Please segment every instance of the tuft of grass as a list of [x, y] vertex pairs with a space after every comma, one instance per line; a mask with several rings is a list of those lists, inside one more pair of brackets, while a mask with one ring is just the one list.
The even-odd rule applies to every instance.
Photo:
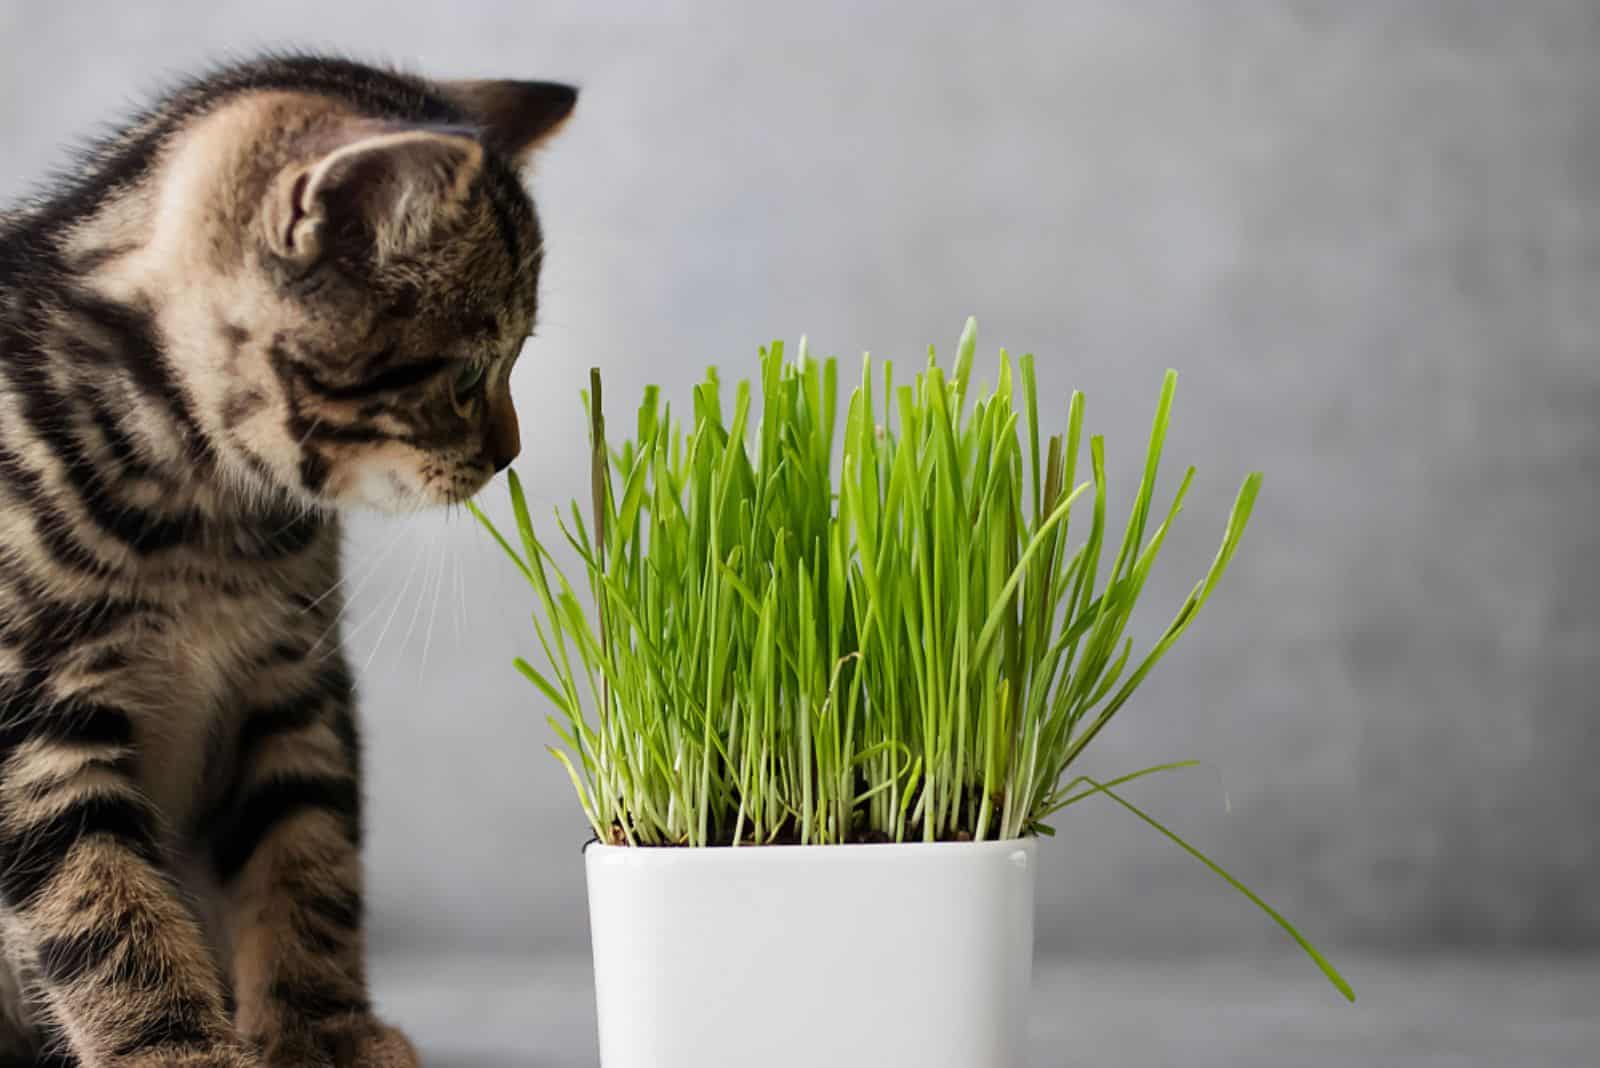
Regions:
[[679, 416], [656, 387], [647, 388], [630, 434], [616, 447], [607, 435], [598, 370], [584, 396], [591, 424], [592, 484], [588, 519], [575, 501], [554, 525], [581, 565], [592, 614], [534, 526], [516, 472], [508, 474], [517, 545], [472, 508], [533, 588], [540, 667], [520, 658], [515, 665], [554, 707], [548, 720], [561, 745], [553, 747], [599, 840], [643, 846], [988, 840], [1054, 833], [1048, 821], [1065, 807], [1103, 793], [1191, 852], [1275, 919], [1349, 997], [1349, 986], [1295, 929], [1218, 866], [1113, 789], [1188, 762], [1145, 769], [1104, 783], [1068, 772], [1197, 616], [1232, 561], [1262, 482], [1258, 472], [1244, 478], [1214, 559], [1153, 645], [1136, 656], [1127, 624], [1196, 472], [1188, 467], [1163, 511], [1154, 496], [1177, 376], [1168, 371], [1156, 406], [1141, 479], [1121, 537], [1108, 527], [1104, 440], [1084, 434], [1084, 397], [1072, 394], [1060, 433], [1044, 436], [1033, 357], [999, 354], [995, 388], [973, 390], [976, 325], [969, 319], [948, 374], [933, 357], [902, 384], [892, 363], [866, 359], [841, 411], [838, 361], [762, 349], [757, 381], [739, 381], [728, 398], [713, 367]]

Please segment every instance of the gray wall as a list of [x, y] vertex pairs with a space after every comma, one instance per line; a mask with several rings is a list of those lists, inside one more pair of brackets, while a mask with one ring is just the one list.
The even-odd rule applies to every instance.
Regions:
[[[1202, 477], [1150, 598], [1147, 637], [1205, 564], [1243, 471], [1264, 467], [1267, 490], [1236, 567], [1203, 619], [1091, 753], [1106, 774], [1174, 757], [1201, 757], [1209, 767], [1136, 792], [1321, 939], [1399, 944], [1600, 944], [1600, 710], [1594, 690], [1600, 595], [1600, 348], [1600, 10], [1592, 3], [1163, 3], [805, 5], [806, 11], [713, 4], [170, 2], [157, 18], [126, 3], [48, 4], [0, 2], [0, 194], [18, 193], [75, 139], [174, 69], [267, 43], [326, 43], [439, 73], [565, 77], [586, 86], [579, 116], [535, 176], [550, 248], [543, 324], [516, 377], [527, 451], [520, 467], [546, 508], [582, 490], [576, 394], [591, 362], [604, 366], [616, 404], [656, 380], [683, 394], [707, 361], [747, 370], [759, 342], [804, 331], [824, 351], [916, 357], [930, 340], [949, 346], [968, 312], [980, 316], [983, 346], [1039, 353], [1049, 398], [1082, 388], [1125, 488], [1164, 367], [1183, 371], [1170, 456], [1199, 463]], [[351, 621], [370, 725], [374, 901], [382, 939], [501, 948], [582, 941], [581, 823], [558, 768], [543, 755], [542, 709], [506, 662], [530, 646], [528, 597], [470, 524], [430, 517], [398, 525], [360, 522], [350, 540], [359, 580]], [[1128, 951], [1266, 943], [1278, 936], [1202, 869], [1121, 812], [1085, 804], [1049, 848], [1041, 929], [1049, 946]]]

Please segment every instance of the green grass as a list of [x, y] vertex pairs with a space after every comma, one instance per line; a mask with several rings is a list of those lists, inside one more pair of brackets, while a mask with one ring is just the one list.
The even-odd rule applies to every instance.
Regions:
[[1048, 821], [1069, 804], [1103, 793], [1191, 852], [1281, 923], [1344, 993], [1349, 986], [1283, 918], [1114, 788], [1183, 763], [1145, 769], [1103, 784], [1072, 772], [1080, 757], [1194, 620], [1232, 561], [1261, 484], [1259, 473], [1244, 478], [1214, 559], [1153, 645], [1135, 655], [1128, 622], [1195, 474], [1189, 467], [1162, 512], [1154, 495], [1177, 376], [1167, 373], [1155, 411], [1142, 476], [1121, 536], [1108, 527], [1104, 443], [1084, 433], [1084, 397], [1072, 394], [1060, 433], [1045, 436], [1033, 358], [999, 354], [996, 388], [973, 391], [975, 324], [969, 320], [948, 375], [933, 357], [907, 382], [897, 383], [894, 365], [867, 360], [841, 411], [836, 360], [787, 359], [781, 342], [761, 352], [759, 381], [740, 381], [728, 398], [713, 368], [682, 417], [651, 386], [619, 446], [607, 434], [598, 371], [585, 398], [591, 424], [592, 498], [587, 520], [577, 503], [554, 523], [582, 567], [591, 613], [536, 530], [514, 471], [509, 477], [517, 545], [473, 508], [534, 589], [540, 664], [515, 664], [555, 708], [549, 720], [584, 813], [600, 840], [646, 846], [985, 840], [1054, 833]]

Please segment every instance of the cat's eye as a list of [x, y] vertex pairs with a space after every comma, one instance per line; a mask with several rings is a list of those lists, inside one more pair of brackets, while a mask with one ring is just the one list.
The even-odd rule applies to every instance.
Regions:
[[452, 390], [457, 400], [464, 400], [483, 383], [486, 369], [483, 365], [475, 363], [463, 363], [457, 369], [451, 383]]

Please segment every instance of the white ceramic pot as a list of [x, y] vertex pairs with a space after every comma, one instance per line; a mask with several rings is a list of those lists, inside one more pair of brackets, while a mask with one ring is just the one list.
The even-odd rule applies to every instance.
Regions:
[[641, 849], [591, 845], [586, 860], [603, 1068], [1011, 1068], [1022, 1065], [1031, 975], [1036, 846], [1025, 840], [985, 843]]

